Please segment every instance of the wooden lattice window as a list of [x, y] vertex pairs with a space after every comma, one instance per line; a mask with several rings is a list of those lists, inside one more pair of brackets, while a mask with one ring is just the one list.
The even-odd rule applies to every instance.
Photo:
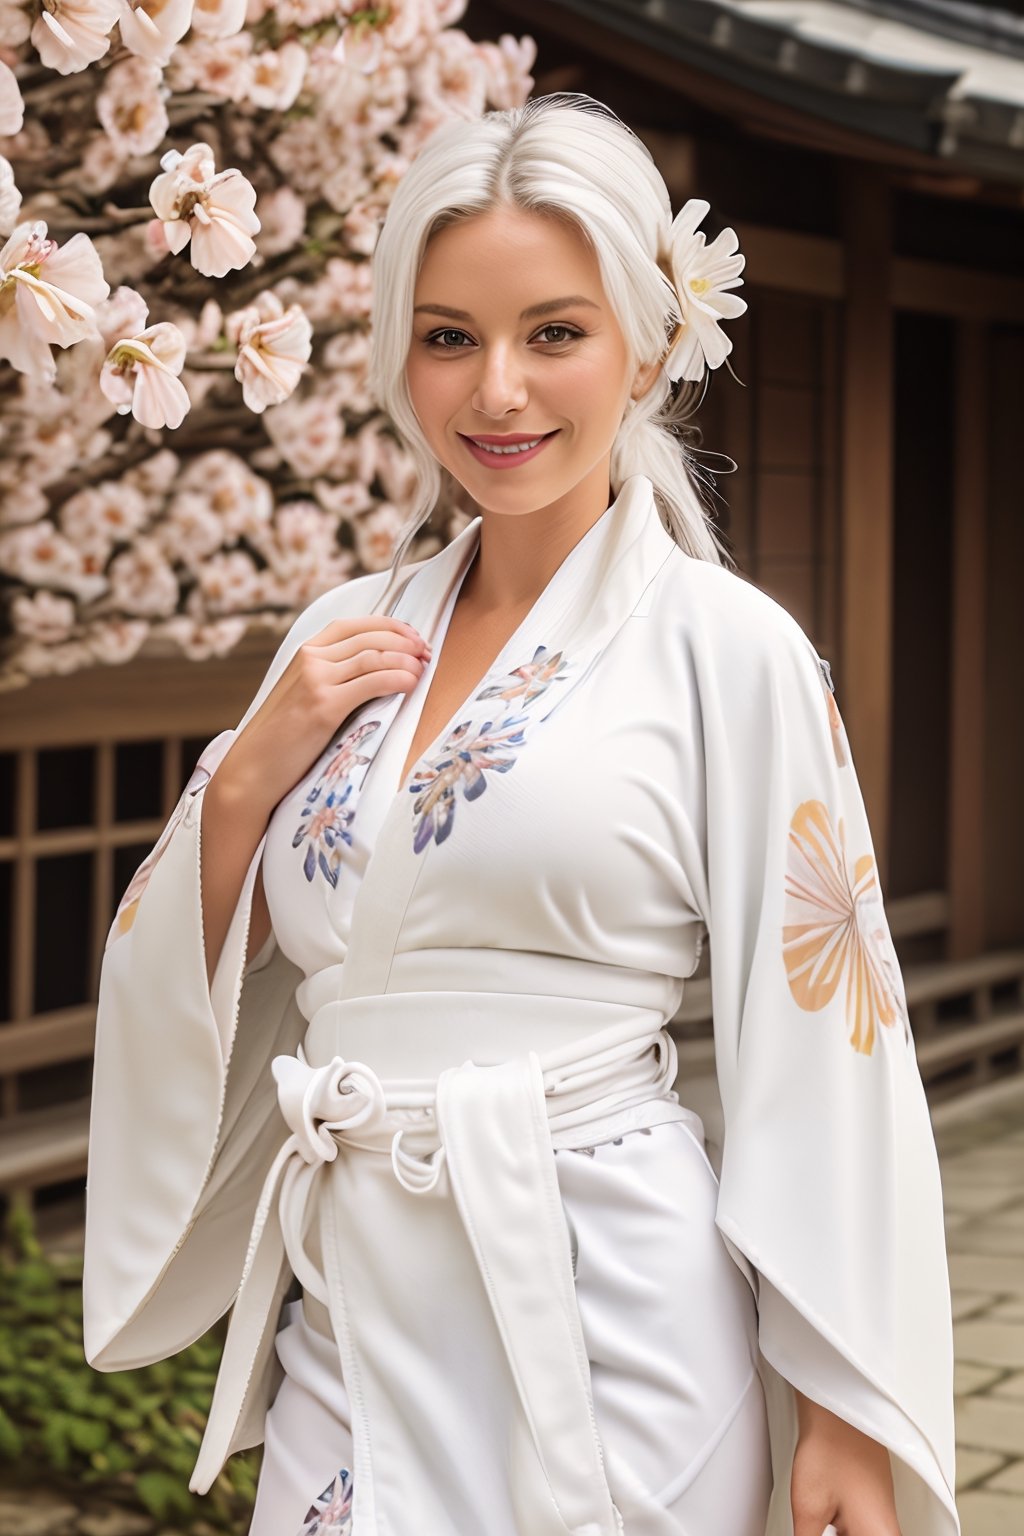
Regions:
[[96, 1006], [101, 962], [107, 934], [121, 896], [138, 866], [157, 840], [203, 748], [219, 731], [236, 724], [263, 675], [270, 653], [262, 635], [223, 661], [196, 663], [164, 657], [40, 682], [6, 696], [0, 731], [0, 1190], [50, 1188], [55, 1198], [81, 1188], [84, 1178]]

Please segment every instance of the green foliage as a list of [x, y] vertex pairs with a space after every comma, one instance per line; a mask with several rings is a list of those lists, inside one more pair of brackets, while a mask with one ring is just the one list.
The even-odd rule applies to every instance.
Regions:
[[6, 1482], [23, 1477], [25, 1486], [84, 1489], [145, 1510], [167, 1527], [185, 1531], [200, 1519], [221, 1532], [244, 1532], [251, 1510], [260, 1458], [254, 1451], [233, 1457], [206, 1497], [198, 1498], [187, 1489], [209, 1407], [222, 1348], [223, 1330], [219, 1325], [174, 1358], [132, 1371], [99, 1373], [85, 1359], [82, 1340], [81, 1257], [45, 1255], [36, 1237], [29, 1210], [15, 1200], [6, 1219], [6, 1240], [0, 1254], [0, 1464]]

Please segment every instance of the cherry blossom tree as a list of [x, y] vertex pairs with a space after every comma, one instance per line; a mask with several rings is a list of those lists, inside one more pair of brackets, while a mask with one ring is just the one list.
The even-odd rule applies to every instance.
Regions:
[[[476, 43], [457, 27], [467, 0], [0, 0], [0, 684], [2, 689], [168, 647], [192, 659], [228, 653], [253, 626], [281, 634], [311, 598], [355, 574], [386, 567], [411, 488], [409, 458], [365, 389], [372, 250], [393, 189], [422, 142], [443, 120], [521, 104], [530, 94], [536, 47], [531, 37]], [[469, 511], [453, 499], [414, 550], [427, 555], [462, 526]]]

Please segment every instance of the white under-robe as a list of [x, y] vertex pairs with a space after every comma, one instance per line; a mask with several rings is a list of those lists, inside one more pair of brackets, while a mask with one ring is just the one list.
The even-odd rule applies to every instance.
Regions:
[[[749, 582], [680, 551], [661, 524], [648, 478], [633, 475], [558, 570], [479, 685], [400, 786], [398, 778], [425, 689], [372, 701], [341, 724], [312, 770], [279, 805], [250, 865], [211, 987], [206, 985], [199, 888], [202, 789], [298, 646], [338, 615], [393, 611], [438, 643], [480, 535], [476, 519], [443, 552], [400, 573], [350, 582], [312, 603], [291, 629], [240, 724], [210, 742], [161, 839], [128, 888], [111, 929], [101, 976], [86, 1230], [85, 1350], [101, 1370], [173, 1354], [236, 1303], [193, 1488], [206, 1490], [231, 1450], [268, 1441], [253, 1536], [295, 1536], [311, 1504], [343, 1466], [332, 1509], [309, 1524], [369, 1536], [564, 1536], [786, 1536], [795, 1423], [792, 1383], [889, 1446], [902, 1536], [953, 1536], [952, 1338], [937, 1159], [850, 748], [820, 660], [793, 618]], [[666, 1031], [710, 931], [717, 1084], [724, 1138], [710, 1160]], [[247, 968], [244, 963], [253, 881], [261, 858], [275, 933]], [[303, 1293], [280, 1313], [294, 1275]]]

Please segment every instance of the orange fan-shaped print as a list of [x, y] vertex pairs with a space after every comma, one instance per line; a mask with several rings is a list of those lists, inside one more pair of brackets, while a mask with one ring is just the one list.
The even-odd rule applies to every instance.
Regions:
[[790, 824], [786, 878], [783, 953], [790, 990], [799, 1007], [809, 1011], [822, 1010], [842, 989], [853, 1049], [870, 1055], [879, 1025], [891, 1026], [902, 1018], [906, 1037], [910, 1038], [901, 976], [884, 911], [873, 857], [869, 852], [857, 858], [851, 870], [847, 862], [844, 821], [840, 819], [837, 835], [825, 804], [815, 800], [801, 803]]

